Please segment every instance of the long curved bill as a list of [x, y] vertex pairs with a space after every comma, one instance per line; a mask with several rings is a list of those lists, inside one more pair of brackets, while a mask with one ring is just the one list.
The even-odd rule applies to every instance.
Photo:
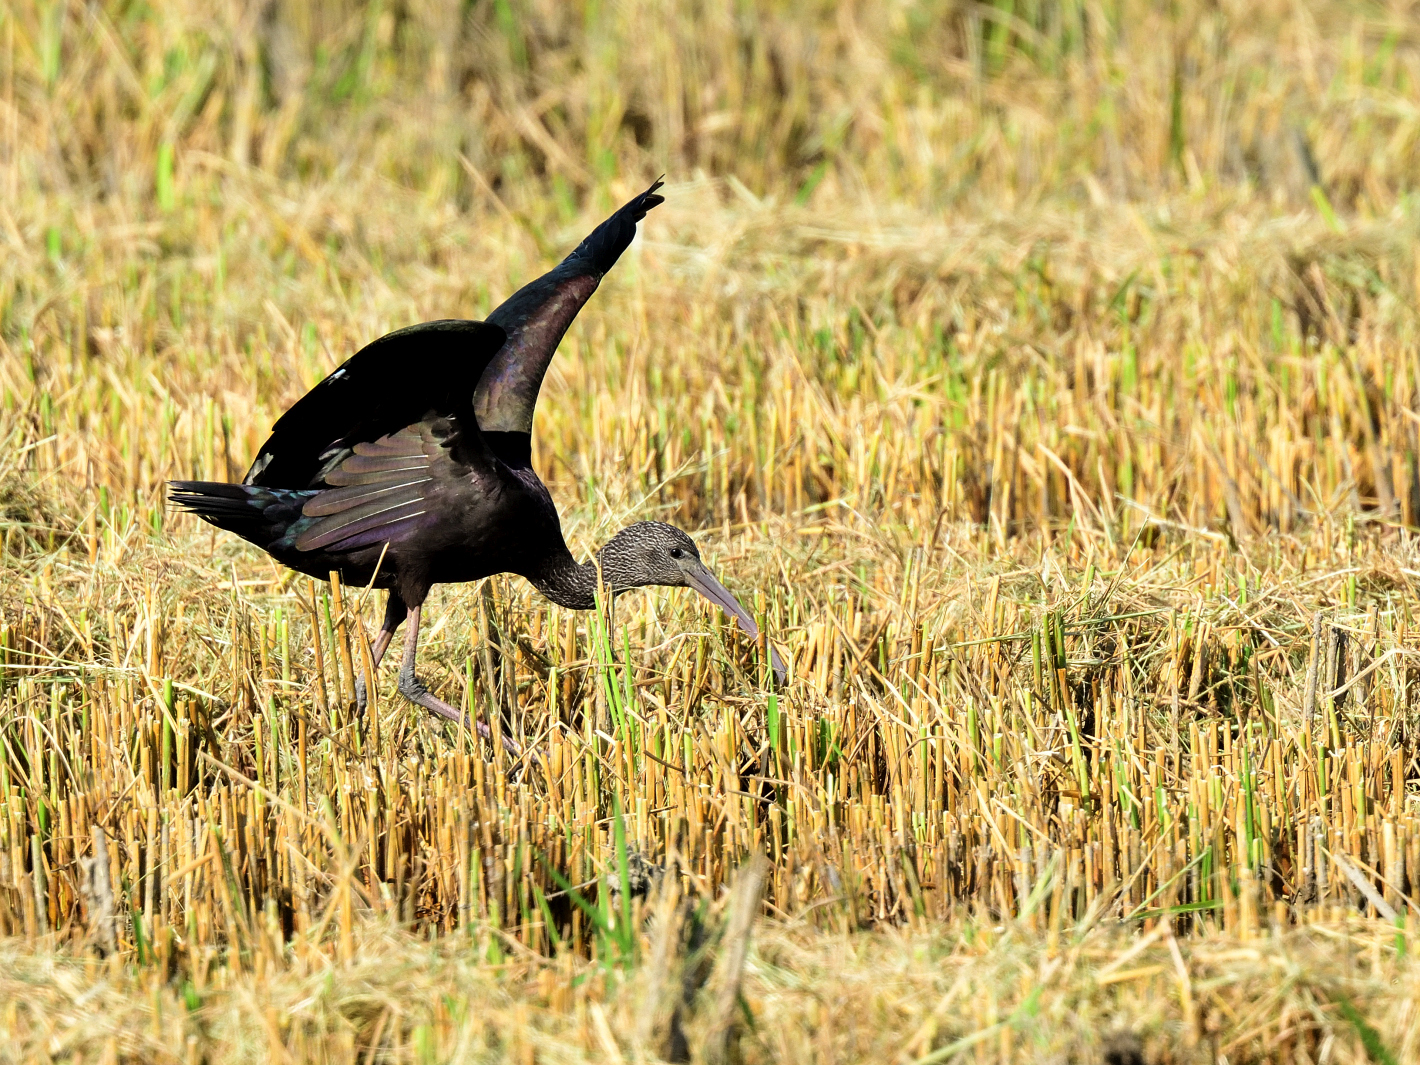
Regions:
[[[752, 639], [758, 639], [759, 631], [751, 615], [704, 565], [686, 569], [685, 575], [689, 585], [707, 599], [717, 604], [727, 614], [735, 618], [743, 632]], [[783, 685], [787, 679], [787, 670], [779, 654], [770, 641], [766, 641], [770, 655], [772, 667], [777, 685]]]

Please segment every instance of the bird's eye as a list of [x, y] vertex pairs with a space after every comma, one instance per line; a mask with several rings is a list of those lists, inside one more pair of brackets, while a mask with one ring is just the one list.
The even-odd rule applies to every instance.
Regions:
[[670, 549], [670, 556], [675, 559], [680, 559], [684, 557], [684, 552], [680, 547]]

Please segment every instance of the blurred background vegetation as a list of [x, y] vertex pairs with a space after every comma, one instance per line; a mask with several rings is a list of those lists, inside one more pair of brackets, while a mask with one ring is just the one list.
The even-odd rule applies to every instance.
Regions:
[[1413, 3], [1032, 0], [757, 3], [619, 0], [368, 0], [82, 3], [14, 0], [0, 19], [0, 42], [11, 178], [54, 195], [99, 195], [170, 210], [202, 192], [209, 157], [281, 179], [331, 180], [361, 168], [465, 211], [493, 194], [520, 211], [549, 198], [564, 217], [626, 173], [733, 176], [754, 195], [807, 204], [820, 195], [868, 205], [948, 210], [1057, 197], [1084, 202], [1127, 202], [1180, 193], [1257, 197], [1275, 210], [1305, 206], [1318, 186], [1335, 210], [1382, 214], [1410, 191], [1417, 169], [1417, 79], [1420, 75], [1420, 21]]
[[[0, 341], [43, 365], [106, 352], [131, 376], [258, 407], [249, 437], [338, 359], [384, 329], [428, 317], [475, 316], [563, 253], [590, 222], [662, 172], [676, 191], [647, 236], [661, 309], [688, 298], [693, 309], [654, 327], [740, 348], [750, 377], [717, 355], [735, 393], [751, 392], [767, 365], [753, 322], [815, 338], [801, 365], [847, 398], [864, 388], [858, 353], [931, 343], [982, 357], [955, 361], [946, 385], [1000, 368], [1013, 381], [1049, 365], [1073, 382], [1071, 345], [1099, 342], [1116, 386], [1153, 378], [1152, 350], [1171, 395], [1219, 386], [1218, 405], [1294, 392], [1283, 366], [1277, 392], [1255, 374], [1259, 361], [1227, 352], [1241, 337], [1274, 354], [1300, 354], [1303, 345], [1415, 336], [1420, 20], [1413, 2], [910, 0], [882, 3], [554, 2], [550, 0], [87, 3], [15, 0], [0, 16]], [[1369, 470], [1372, 436], [1341, 411], [1360, 463], [1357, 500], [1411, 508], [1414, 456], [1382, 474]], [[1324, 374], [1293, 397], [1315, 446], [1330, 425], [1315, 396], [1336, 385]], [[1384, 351], [1365, 349], [1373, 405], [1395, 397]], [[1113, 491], [1063, 440], [1062, 457], [1091, 490]], [[929, 354], [904, 375], [937, 373]], [[691, 374], [665, 386], [708, 388]], [[234, 453], [257, 445], [238, 431]]]

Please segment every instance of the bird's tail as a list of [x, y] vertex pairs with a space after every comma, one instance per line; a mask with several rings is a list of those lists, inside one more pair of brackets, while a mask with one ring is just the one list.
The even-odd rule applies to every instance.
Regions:
[[270, 488], [253, 485], [198, 481], [169, 481], [168, 498], [173, 504], [197, 515], [210, 524], [232, 532], [267, 550], [285, 535], [290, 526], [300, 519], [302, 504], [316, 492]]

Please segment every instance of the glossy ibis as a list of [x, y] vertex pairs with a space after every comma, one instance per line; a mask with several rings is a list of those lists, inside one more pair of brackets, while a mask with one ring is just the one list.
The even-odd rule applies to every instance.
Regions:
[[[593, 608], [599, 579], [613, 593], [647, 585], [690, 586], [734, 616], [748, 636], [759, 635], [750, 615], [702, 563], [694, 541], [683, 531], [661, 522], [641, 521], [618, 532], [590, 561], [578, 564], [565, 543], [553, 499], [529, 463], [534, 409], [544, 374], [568, 325], [633, 238], [645, 213], [662, 202], [658, 181], [603, 222], [556, 268], [520, 289], [489, 316], [488, 321], [437, 320], [392, 332], [358, 351], [282, 415], [241, 484], [177, 481], [170, 484], [172, 502], [261, 547], [286, 566], [322, 579], [335, 570], [349, 585], [373, 584], [389, 590], [384, 622], [371, 650], [377, 666], [401, 622], [409, 621], [398, 690], [413, 702], [447, 718], [463, 719], [457, 710], [432, 694], [414, 673], [421, 607], [435, 583], [468, 582], [506, 571], [523, 576], [558, 605], [580, 610]], [[782, 682], [785, 667], [771, 648], [773, 669]]]

